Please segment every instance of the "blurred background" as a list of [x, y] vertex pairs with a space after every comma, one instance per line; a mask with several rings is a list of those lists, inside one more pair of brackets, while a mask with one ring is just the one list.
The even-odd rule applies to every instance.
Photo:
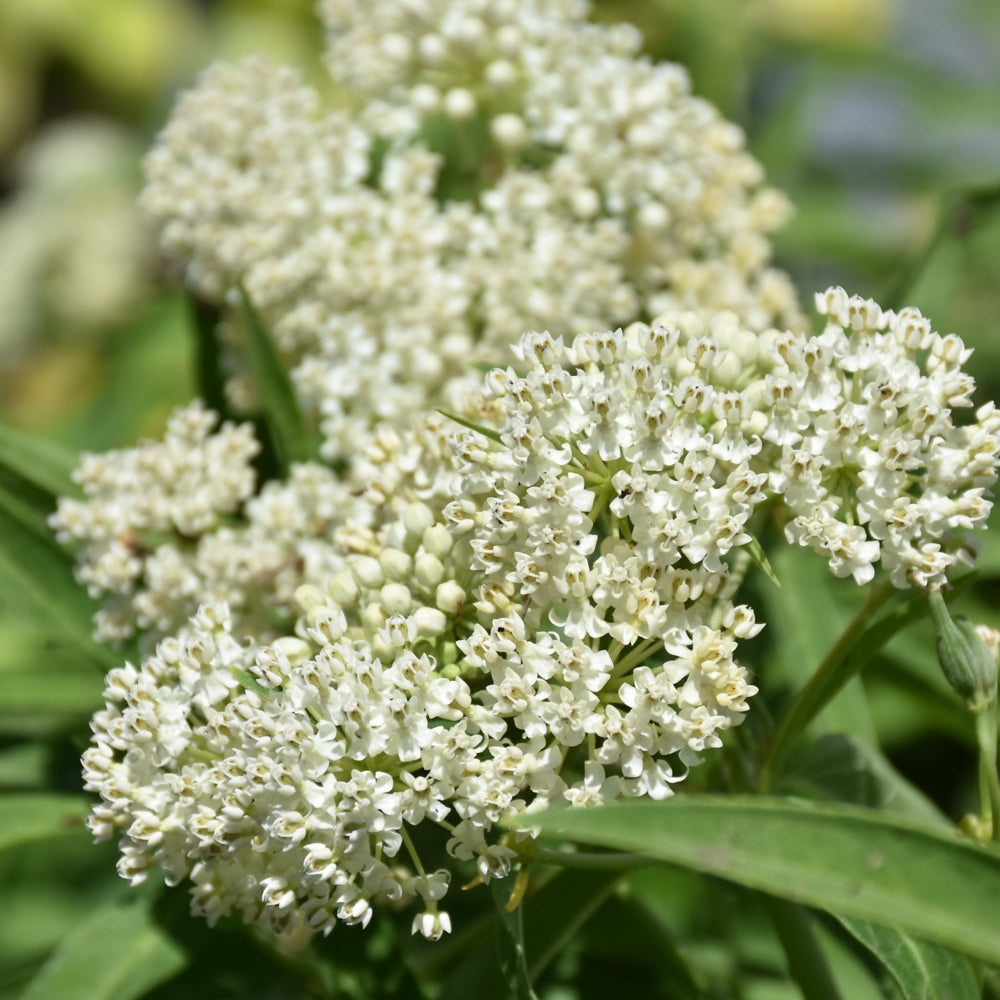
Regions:
[[[998, 188], [1000, 181], [1000, 4], [991, 0], [595, 0], [595, 17], [639, 24], [650, 56], [681, 62], [691, 70], [695, 89], [743, 126], [772, 183], [791, 195], [797, 214], [776, 239], [776, 256], [806, 295], [833, 282], [897, 307], [900, 294], [926, 311], [942, 331], [955, 330], [980, 350], [973, 368], [988, 390], [999, 386], [989, 325], [1000, 312]], [[314, 68], [321, 43], [308, 0], [0, 0], [0, 414], [15, 425], [45, 432], [75, 447], [101, 448], [124, 443], [158, 427], [170, 406], [190, 396], [185, 318], [180, 300], [159, 278], [155, 252], [132, 205], [140, 182], [140, 157], [167, 116], [173, 95], [213, 59], [231, 59], [255, 51]]]
[[[834, 283], [890, 306], [918, 305], [941, 333], [956, 331], [977, 351], [969, 367], [980, 383], [980, 401], [1000, 395], [1000, 2], [981, 0], [595, 0], [595, 18], [632, 21], [643, 30], [649, 55], [686, 64], [697, 91], [743, 127], [772, 184], [789, 193], [797, 213], [775, 240], [776, 262], [791, 273], [804, 298]], [[183, 297], [166, 280], [134, 203], [141, 181], [140, 159], [166, 118], [174, 95], [210, 62], [258, 51], [317, 70], [320, 38], [309, 0], [0, 0], [0, 421], [78, 450], [115, 448], [160, 431], [168, 410], [194, 395], [189, 319]], [[43, 646], [38, 621], [22, 616], [18, 596], [0, 580], [0, 794], [35, 788], [79, 789], [78, 760], [89, 714], [100, 703], [101, 677]], [[869, 717], [858, 721], [858, 701], [844, 700], [838, 731], [871, 730], [904, 773], [919, 778], [958, 817], [975, 792], [954, 773], [970, 774], [972, 733], [928, 656], [930, 631], [895, 649], [865, 680]], [[113, 846], [96, 849], [82, 836], [68, 839], [57, 873], [44, 852], [0, 850], [0, 874], [7, 906], [0, 907], [0, 998], [13, 997], [53, 947], [96, 903], [130, 892], [113, 874]], [[991, 542], [984, 554], [977, 615], [1000, 627], [1000, 545]], [[788, 678], [803, 669], [788, 649]], [[781, 600], [803, 599], [791, 586]], [[811, 616], [829, 617], [821, 600]], [[819, 590], [833, 593], [825, 575]]]

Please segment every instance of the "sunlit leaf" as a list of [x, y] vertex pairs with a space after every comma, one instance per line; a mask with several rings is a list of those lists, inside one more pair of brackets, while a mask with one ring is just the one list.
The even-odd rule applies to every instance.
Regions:
[[120, 657], [110, 649], [94, 641], [91, 634], [91, 620], [96, 604], [74, 578], [71, 558], [58, 545], [53, 537], [40, 531], [32, 521], [0, 498], [0, 578], [4, 577], [45, 616], [48, 637], [61, 639], [89, 657], [107, 666], [120, 664]]
[[620, 804], [594, 809], [552, 811], [523, 819], [523, 825], [539, 826], [545, 834], [645, 854], [839, 914], [891, 925], [978, 958], [1000, 963], [1000, 856], [935, 828], [857, 807], [804, 804], [797, 801], [740, 796], [681, 796], [671, 801]]
[[95, 911], [66, 936], [23, 993], [23, 1000], [130, 1000], [143, 996], [155, 986], [171, 978], [187, 965], [184, 952], [154, 923], [145, 900], [133, 902], [108, 904]]
[[37, 488], [52, 497], [78, 494], [79, 489], [70, 476], [77, 464], [77, 456], [70, 451], [47, 439], [25, 433], [0, 422], [0, 467], [30, 483]]
[[49, 838], [86, 833], [82, 820], [89, 813], [91, 803], [85, 797], [56, 794], [17, 793], [0, 796], [0, 850], [10, 849], [23, 844]]
[[29, 666], [21, 669], [0, 670], [0, 735], [44, 735], [67, 727], [86, 718], [99, 706], [103, 683], [97, 671], [65, 669], [51, 670]]
[[849, 933], [870, 950], [891, 975], [900, 989], [904, 1000], [979, 1000], [981, 993], [972, 965], [966, 957], [939, 945], [926, 942], [898, 930], [874, 924], [864, 920], [839, 916], [839, 920]]
[[493, 441], [501, 442], [502, 440], [500, 433], [494, 429], [483, 426], [467, 419], [459, 415], [440, 409], [436, 409], [438, 413], [466, 428], [482, 435]]
[[44, 783], [50, 762], [50, 748], [37, 742], [29, 742], [25, 741], [11, 745], [0, 751], [0, 788], [37, 788]]

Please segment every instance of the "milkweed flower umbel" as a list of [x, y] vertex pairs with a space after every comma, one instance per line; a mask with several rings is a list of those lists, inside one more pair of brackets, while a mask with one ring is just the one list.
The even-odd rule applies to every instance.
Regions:
[[326, 87], [260, 58], [212, 67], [181, 99], [147, 159], [143, 204], [167, 257], [196, 296], [220, 309], [234, 410], [253, 410], [255, 388], [241, 359], [239, 309], [246, 296], [288, 367], [297, 402], [321, 434], [320, 458], [291, 466], [280, 480], [257, 482], [253, 425], [223, 421], [198, 401], [174, 413], [165, 440], [85, 459], [78, 476], [85, 498], [61, 501], [52, 525], [78, 547], [78, 576], [103, 603], [96, 628], [105, 641], [139, 636], [149, 656], [111, 672], [84, 762], [86, 787], [100, 796], [89, 823], [99, 840], [120, 835], [119, 873], [137, 883], [153, 868], [190, 888], [193, 910], [211, 922], [235, 912], [288, 942], [342, 923], [367, 925], [379, 907], [410, 907], [413, 932], [437, 940], [453, 926], [445, 903], [452, 881], [499, 879], [530, 859], [531, 831], [506, 832], [506, 818], [631, 798], [665, 799], [746, 715], [758, 688], [743, 658], [762, 627], [743, 584], [756, 564], [770, 571], [763, 541], [813, 548], [838, 576], [936, 590], [973, 551], [964, 534], [984, 525], [1000, 452], [1000, 417], [991, 403], [956, 421], [972, 400], [967, 348], [910, 309], [893, 312], [834, 288], [816, 298], [826, 329], [811, 337], [787, 276], [771, 267], [768, 235], [788, 213], [784, 196], [768, 188], [738, 129], [692, 93], [684, 69], [644, 59], [633, 27], [591, 25], [577, 0], [322, 0]]
[[739, 595], [745, 574], [761, 557], [757, 537], [777, 522], [788, 542], [815, 548], [836, 574], [864, 582], [880, 569], [898, 586], [937, 588], [970, 551], [962, 533], [983, 524], [1000, 451], [1000, 421], [990, 404], [956, 427], [951, 408], [967, 405], [973, 385], [961, 367], [969, 354], [955, 337], [940, 337], [914, 309], [893, 313], [833, 288], [817, 300], [829, 323], [820, 335], [748, 330], [735, 314], [666, 313], [657, 323], [567, 338], [529, 332], [515, 346], [516, 366], [493, 369], [454, 417], [441, 414], [373, 439], [358, 474], [365, 487], [331, 533], [311, 539], [329, 572], [299, 584], [292, 598], [296, 620], [283, 636], [238, 628], [226, 603], [207, 603], [139, 667], [126, 666], [109, 674], [105, 709], [94, 717], [94, 743], [84, 756], [87, 787], [102, 797], [89, 822], [99, 839], [121, 832], [120, 873], [135, 882], [157, 866], [171, 882], [190, 881], [194, 909], [212, 921], [234, 910], [285, 938], [370, 920], [378, 905], [415, 906], [414, 931], [436, 939], [452, 926], [442, 902], [454, 877], [503, 878], [525, 855], [527, 833], [503, 834], [503, 819], [545, 808], [582, 808], [621, 798], [665, 798], [743, 717], [756, 690], [739, 650], [764, 627]]

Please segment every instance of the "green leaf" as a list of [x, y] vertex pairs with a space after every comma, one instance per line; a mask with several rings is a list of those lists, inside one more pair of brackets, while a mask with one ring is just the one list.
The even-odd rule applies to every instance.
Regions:
[[303, 419], [286, 365], [244, 290], [240, 288], [240, 300], [248, 361], [253, 376], [264, 418], [276, 456], [280, 477], [286, 476], [292, 463], [306, 461], [313, 457], [310, 436]]
[[780, 589], [781, 583], [772, 565], [759, 540], [755, 536], [751, 535], [751, 540], [746, 546], [747, 551], [753, 561], [762, 571], [771, 583]]
[[101, 706], [102, 679], [96, 671], [73, 669], [54, 670], [35, 667], [26, 667], [10, 670], [0, 670], [0, 735], [46, 735], [69, 727], [85, 719]]
[[513, 997], [517, 1000], [538, 1000], [532, 986], [527, 964], [522, 918], [524, 913], [519, 905], [510, 910], [507, 906], [513, 879], [491, 880], [490, 888], [497, 916], [497, 942], [501, 971]]
[[[604, 902], [622, 876], [620, 871], [586, 871], [564, 869], [551, 876], [537, 891], [529, 893], [521, 906], [529, 977], [533, 983], [577, 934], [582, 926]], [[476, 926], [427, 952], [418, 970], [431, 977], [446, 977], [440, 1000], [462, 1000], [472, 995], [478, 1000], [508, 1000], [509, 994], [499, 966], [495, 936], [490, 932], [499, 919], [492, 915]]]
[[885, 810], [925, 822], [951, 828], [951, 823], [923, 793], [903, 777], [879, 750], [846, 734], [826, 734], [802, 754], [798, 755], [783, 777], [782, 788], [792, 793], [805, 792], [811, 799], [817, 797]]
[[221, 359], [222, 346], [218, 331], [221, 317], [219, 308], [189, 292], [187, 299], [191, 322], [195, 337], [195, 365], [197, 381], [197, 391], [208, 407], [223, 417], [228, 416], [228, 405], [225, 394], [225, 381]]
[[52, 508], [46, 501], [39, 502], [39, 496], [28, 484], [0, 470], [0, 506], [25, 529], [32, 532], [49, 544], [55, 546], [55, 541], [48, 525], [47, 517]]
[[805, 804], [797, 801], [747, 796], [682, 796], [667, 802], [634, 802], [584, 810], [555, 810], [521, 819], [520, 825], [541, 827], [542, 833], [628, 851], [637, 851], [801, 903], [828, 909], [835, 913], [893, 926], [994, 964], [1000, 962], [1000, 855], [962, 840], [935, 827], [855, 807]]
[[864, 920], [839, 916], [838, 919], [848, 932], [875, 955], [899, 986], [904, 1000], [979, 1000], [981, 993], [973, 967], [964, 956], [935, 944], [927, 942], [895, 929], [877, 925]]
[[45, 783], [51, 762], [51, 748], [36, 741], [29, 742], [25, 741], [0, 749], [0, 788], [20, 788], [27, 789], [39, 787]]
[[17, 793], [0, 796], [0, 851], [40, 840], [86, 832], [82, 821], [90, 811], [91, 803], [85, 797], [43, 793]]
[[91, 632], [91, 620], [96, 604], [74, 578], [71, 558], [58, 545], [53, 536], [41, 533], [29, 516], [0, 499], [0, 575], [5, 575], [18, 592], [27, 597], [44, 616], [50, 637], [62, 639], [90, 658], [106, 666], [120, 665], [120, 658], [113, 650], [94, 641]]
[[178, 974], [188, 964], [184, 952], [153, 922], [146, 900], [136, 902], [108, 904], [93, 912], [64, 939], [28, 986], [22, 1000], [132, 1000], [143, 996], [156, 986]]
[[269, 700], [271, 696], [272, 691], [262, 685], [250, 674], [246, 671], [236, 666], [231, 666], [230, 669], [233, 676], [243, 687], [255, 693], [264, 700]]
[[77, 455], [49, 440], [25, 433], [0, 422], [0, 468], [25, 481], [52, 498], [67, 495], [78, 495], [80, 490], [71, 478], [78, 461]]
[[493, 429], [475, 423], [465, 418], [436, 407], [436, 412], [468, 429], [480, 434], [496, 442], [501, 442], [502, 440], [500, 433]]

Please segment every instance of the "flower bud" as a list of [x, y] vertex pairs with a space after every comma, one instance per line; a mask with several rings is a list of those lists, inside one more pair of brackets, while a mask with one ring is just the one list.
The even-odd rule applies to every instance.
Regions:
[[402, 583], [389, 583], [383, 587], [380, 594], [382, 605], [387, 615], [404, 615], [409, 613], [412, 605], [412, 599], [409, 589]]
[[414, 568], [414, 577], [420, 585], [427, 588], [435, 587], [443, 580], [446, 571], [442, 561], [435, 556], [425, 552], [416, 558]]
[[291, 666], [298, 666], [311, 656], [312, 648], [310, 644], [301, 639], [291, 636], [279, 637], [273, 645], [284, 654]]
[[384, 573], [379, 561], [370, 556], [356, 556], [351, 561], [351, 568], [355, 579], [360, 586], [370, 589], [380, 588], [385, 581]]
[[411, 557], [401, 549], [387, 548], [379, 555], [379, 563], [387, 579], [397, 581], [406, 579], [410, 573], [412, 562]]
[[425, 551], [443, 560], [449, 553], [453, 544], [453, 540], [447, 528], [439, 523], [428, 528], [424, 533], [422, 541]]
[[310, 584], [304, 584], [296, 589], [294, 596], [295, 600], [303, 611], [307, 613], [317, 606], [322, 606], [327, 603], [326, 599], [322, 592], [316, 587]]
[[443, 633], [447, 626], [447, 618], [443, 612], [435, 608], [421, 607], [412, 615], [412, 621], [415, 626], [419, 636], [433, 638]]
[[436, 592], [436, 603], [438, 608], [447, 613], [456, 614], [466, 601], [466, 594], [463, 588], [455, 581], [445, 581], [438, 586]]
[[929, 596], [930, 608], [936, 629], [938, 658], [946, 678], [951, 686], [967, 703], [971, 711], [980, 712], [996, 702], [997, 690], [997, 660], [978, 633], [974, 625], [964, 616], [952, 619], [940, 591], [933, 591]]
[[357, 600], [359, 592], [357, 584], [352, 573], [348, 570], [342, 570], [333, 574], [327, 582], [327, 591], [340, 607], [347, 607], [351, 605]]
[[403, 521], [407, 534], [418, 539], [422, 537], [423, 533], [434, 523], [434, 514], [426, 504], [419, 502], [414, 502], [407, 505], [403, 515]]
[[385, 625], [387, 615], [379, 602], [373, 602], [367, 606], [362, 614], [362, 620], [366, 628], [369, 632], [374, 633]]

